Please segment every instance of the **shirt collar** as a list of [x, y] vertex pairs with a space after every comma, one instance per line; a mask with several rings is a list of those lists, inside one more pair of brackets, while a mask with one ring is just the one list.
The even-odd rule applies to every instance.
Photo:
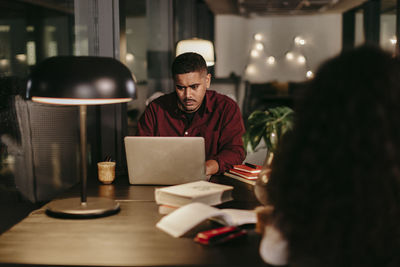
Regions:
[[207, 101], [205, 103], [206, 107], [206, 111], [209, 113], [213, 112], [212, 111], [212, 107], [211, 98], [210, 100], [211, 96], [210, 91], [206, 90], [206, 93], [203, 101]]

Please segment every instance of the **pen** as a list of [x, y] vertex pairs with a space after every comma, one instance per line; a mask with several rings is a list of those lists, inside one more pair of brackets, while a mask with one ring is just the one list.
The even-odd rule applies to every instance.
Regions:
[[251, 168], [256, 169], [257, 169], [257, 166], [246, 162], [245, 164], [244, 162], [245, 165]]

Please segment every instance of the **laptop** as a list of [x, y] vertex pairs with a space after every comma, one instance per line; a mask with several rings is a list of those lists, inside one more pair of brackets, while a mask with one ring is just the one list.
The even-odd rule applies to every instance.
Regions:
[[203, 137], [138, 137], [128, 136], [124, 138], [129, 179], [130, 184], [172, 185], [179, 184], [201, 180], [206, 180], [205, 169], [205, 146]]

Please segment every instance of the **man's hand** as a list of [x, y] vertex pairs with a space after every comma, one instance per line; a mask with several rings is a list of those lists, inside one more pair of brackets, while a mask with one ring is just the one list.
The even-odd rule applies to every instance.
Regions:
[[207, 160], [205, 164], [206, 166], [206, 175], [209, 177], [214, 174], [216, 174], [218, 172], [219, 168], [218, 162], [215, 160]]

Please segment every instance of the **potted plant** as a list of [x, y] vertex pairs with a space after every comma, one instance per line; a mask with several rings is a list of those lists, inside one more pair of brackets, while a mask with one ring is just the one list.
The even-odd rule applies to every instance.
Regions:
[[268, 204], [265, 188], [268, 182], [268, 177], [270, 170], [270, 166], [273, 159], [274, 153], [277, 149], [279, 142], [284, 134], [293, 128], [294, 112], [292, 109], [286, 106], [277, 106], [279, 107], [270, 108], [264, 111], [257, 110], [250, 114], [247, 125], [247, 130], [243, 137], [245, 147], [248, 152], [255, 151], [263, 139], [267, 149], [267, 154], [261, 171], [258, 177], [255, 188], [255, 194], [261, 203]]

